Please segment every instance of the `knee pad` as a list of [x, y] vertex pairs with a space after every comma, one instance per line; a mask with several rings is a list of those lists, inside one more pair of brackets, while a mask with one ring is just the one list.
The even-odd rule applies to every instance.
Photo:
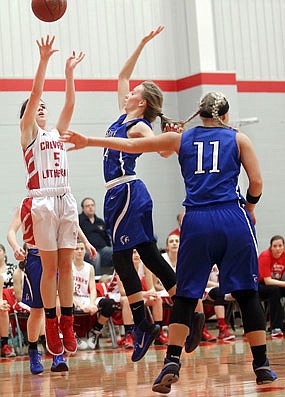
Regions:
[[219, 287], [214, 287], [216, 288], [212, 288], [208, 293], [209, 297], [214, 301], [214, 305], [216, 305], [223, 306], [225, 302], [224, 299], [224, 297], [225, 296], [221, 295]]
[[116, 302], [112, 299], [107, 298], [103, 298], [99, 301], [98, 306], [100, 312], [103, 316], [108, 318], [111, 317], [116, 310], [117, 308]]
[[258, 292], [254, 290], [241, 290], [239, 291], [235, 291], [231, 294], [237, 301], [240, 307], [242, 315], [244, 329], [245, 333], [262, 330], [266, 330], [266, 325], [264, 311], [261, 304]]
[[169, 324], [176, 323], [185, 325], [189, 327], [190, 325], [191, 319], [195, 310], [198, 300], [199, 299], [193, 298], [187, 298], [176, 296], [173, 307], [171, 311], [170, 317]]
[[165, 260], [160, 253], [155, 242], [150, 242], [146, 243], [139, 244], [136, 248], [140, 256], [142, 261], [145, 265], [152, 273], [158, 277], [167, 291], [171, 289], [172, 287], [176, 285], [176, 277], [175, 273], [173, 269]]
[[113, 253], [113, 261], [114, 267], [122, 282], [127, 296], [134, 294], [141, 291], [142, 287], [140, 279], [137, 272], [134, 267], [132, 257], [133, 249], [121, 251]]

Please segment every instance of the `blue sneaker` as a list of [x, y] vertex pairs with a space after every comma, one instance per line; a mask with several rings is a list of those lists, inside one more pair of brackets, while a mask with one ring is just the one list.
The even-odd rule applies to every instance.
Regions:
[[30, 370], [32, 374], [39, 374], [43, 372], [44, 370], [43, 366], [41, 362], [41, 356], [40, 352], [36, 349], [29, 349], [28, 352], [30, 364]]
[[152, 342], [159, 336], [160, 332], [160, 326], [156, 324], [152, 324], [149, 329], [148, 331], [142, 331], [139, 326], [136, 328], [135, 333], [134, 346], [134, 350], [131, 358], [133, 362], [139, 361], [145, 354], [147, 351]]
[[199, 344], [202, 338], [203, 329], [205, 322], [205, 317], [204, 313], [200, 312], [196, 312], [193, 314], [192, 321], [190, 327], [190, 332], [186, 339], [185, 344], [185, 350], [188, 354], [189, 353], [195, 350]]
[[51, 371], [54, 372], [61, 372], [68, 371], [69, 369], [65, 359], [64, 359], [63, 355], [59, 355], [57, 356], [53, 356], [53, 362], [51, 367]]
[[179, 371], [181, 366], [180, 362], [179, 364], [175, 362], [165, 359], [164, 364], [165, 364], [161, 371], [159, 375], [156, 379], [152, 387], [152, 391], [161, 393], [166, 394], [170, 392], [171, 390], [171, 386], [172, 384], [177, 382], [179, 378]]
[[270, 383], [277, 379], [279, 379], [278, 378], [275, 372], [270, 368], [268, 359], [267, 358], [263, 366], [258, 367], [253, 363], [253, 367], [256, 377], [256, 382], [258, 385]]

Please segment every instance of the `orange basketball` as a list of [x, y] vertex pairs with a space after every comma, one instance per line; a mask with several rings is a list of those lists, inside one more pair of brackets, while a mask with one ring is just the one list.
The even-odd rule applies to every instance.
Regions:
[[48, 22], [52, 22], [56, 21], [61, 18], [64, 14], [66, 10], [67, 6], [67, 0], [32, 0], [31, 6], [34, 14], [37, 18], [43, 21]]

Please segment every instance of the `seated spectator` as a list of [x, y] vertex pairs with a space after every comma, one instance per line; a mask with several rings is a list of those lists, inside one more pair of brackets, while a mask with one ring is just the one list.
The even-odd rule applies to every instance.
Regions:
[[90, 316], [94, 316], [95, 323], [91, 329], [87, 332], [88, 338], [87, 343], [77, 336], [78, 350], [84, 350], [88, 347], [94, 349], [99, 347], [99, 339], [104, 325], [115, 311], [117, 307], [115, 302], [113, 299], [101, 297], [97, 298], [97, 294], [95, 286], [95, 274], [93, 266], [84, 261], [86, 250], [84, 243], [79, 240], [75, 249], [72, 268], [73, 272], [74, 286], [74, 295], [73, 293], [75, 310], [90, 314]]
[[7, 259], [6, 250], [4, 246], [5, 245], [0, 244], [0, 273], [2, 274], [4, 282], [3, 287], [4, 288], [9, 288], [13, 287], [13, 273], [17, 266], [16, 265], [11, 263], [7, 263]]
[[151, 307], [152, 315], [155, 324], [160, 325], [160, 332], [159, 336], [155, 339], [154, 343], [160, 345], [168, 343], [168, 338], [164, 334], [162, 329], [163, 317], [163, 307], [162, 298], [160, 297], [155, 289], [153, 282], [153, 276], [149, 269], [148, 270], [141, 260], [138, 252], [134, 248], [133, 253], [133, 262], [136, 269], [138, 273], [142, 283], [142, 292], [145, 306]]
[[[205, 326], [205, 317], [203, 311], [203, 306], [202, 301], [203, 300], [199, 299], [195, 312], [194, 317], [192, 323], [192, 329], [189, 335], [185, 346], [188, 353], [192, 351], [197, 347], [199, 343], [202, 338], [202, 331], [204, 340], [205, 340], [206, 336], [210, 339], [216, 340], [215, 336], [208, 332]], [[177, 258], [180, 240], [180, 228], [175, 230], [169, 234], [166, 240], [166, 244], [165, 251], [162, 255], [172, 268], [176, 271]], [[167, 292], [158, 278], [153, 274], [153, 282], [155, 289], [161, 297], [164, 303], [171, 307], [173, 303], [172, 302]], [[179, 224], [181, 225], [184, 214], [184, 211], [177, 216]]]
[[[214, 310], [216, 317], [218, 323], [219, 331], [218, 339], [226, 341], [234, 340], [236, 336], [228, 331], [228, 325], [225, 321], [225, 300], [233, 300], [230, 294], [223, 295], [220, 291], [218, 277], [219, 271], [216, 265], [214, 265], [211, 272], [204, 295], [202, 300], [208, 300], [213, 301], [214, 305]], [[208, 332], [205, 326], [204, 328], [202, 338], [201, 340], [212, 341], [216, 340], [216, 337]]]
[[285, 283], [284, 279], [285, 271], [285, 261], [284, 240], [284, 236], [276, 235], [270, 239], [270, 247], [259, 255], [258, 263], [259, 267], [259, 293], [261, 300], [268, 300], [270, 309], [271, 337], [282, 337], [284, 329], [283, 324], [283, 311], [281, 303], [281, 297], [285, 297]]
[[79, 224], [83, 232], [87, 238], [90, 243], [95, 247], [97, 251], [97, 255], [95, 260], [90, 258], [89, 253], [87, 252], [84, 259], [87, 262], [93, 265], [96, 273], [98, 276], [104, 272], [112, 275], [113, 270], [113, 266], [112, 257], [113, 251], [110, 237], [106, 231], [105, 227], [105, 223], [102, 218], [97, 217], [95, 213], [96, 209], [95, 202], [92, 198], [84, 198], [81, 203], [82, 212], [79, 215]]
[[111, 280], [108, 285], [107, 292], [107, 296], [115, 300], [115, 302], [120, 304], [121, 310], [121, 314], [124, 330], [124, 335], [121, 335], [120, 341], [118, 339], [118, 344], [126, 349], [130, 349], [134, 347], [133, 332], [134, 328], [134, 324], [132, 312], [129, 303], [125, 290], [121, 281], [117, 273], [114, 272]]
[[[166, 245], [165, 250], [166, 251], [161, 254], [163, 257], [172, 268], [176, 271], [177, 258], [180, 239], [180, 235], [173, 233], [169, 234], [166, 240]], [[154, 275], [153, 276], [153, 283], [156, 291], [162, 291], [165, 289], [164, 288], [160, 280]]]
[[[1, 348], [1, 357], [9, 358], [14, 357], [17, 355], [15, 353], [8, 344], [9, 324], [9, 314], [10, 306], [6, 300], [3, 300], [3, 290], [4, 280], [2, 274], [0, 274], [0, 326]], [[1, 253], [0, 251], [0, 258], [2, 254], [3, 256], [3, 248]], [[1, 247], [0, 250], [1, 252]]]

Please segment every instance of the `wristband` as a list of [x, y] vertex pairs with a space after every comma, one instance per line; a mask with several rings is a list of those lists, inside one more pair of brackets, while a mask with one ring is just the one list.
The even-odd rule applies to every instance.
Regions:
[[250, 195], [250, 194], [247, 189], [246, 200], [247, 202], [251, 204], [257, 204], [262, 194], [261, 194], [258, 196], [254, 196]]

